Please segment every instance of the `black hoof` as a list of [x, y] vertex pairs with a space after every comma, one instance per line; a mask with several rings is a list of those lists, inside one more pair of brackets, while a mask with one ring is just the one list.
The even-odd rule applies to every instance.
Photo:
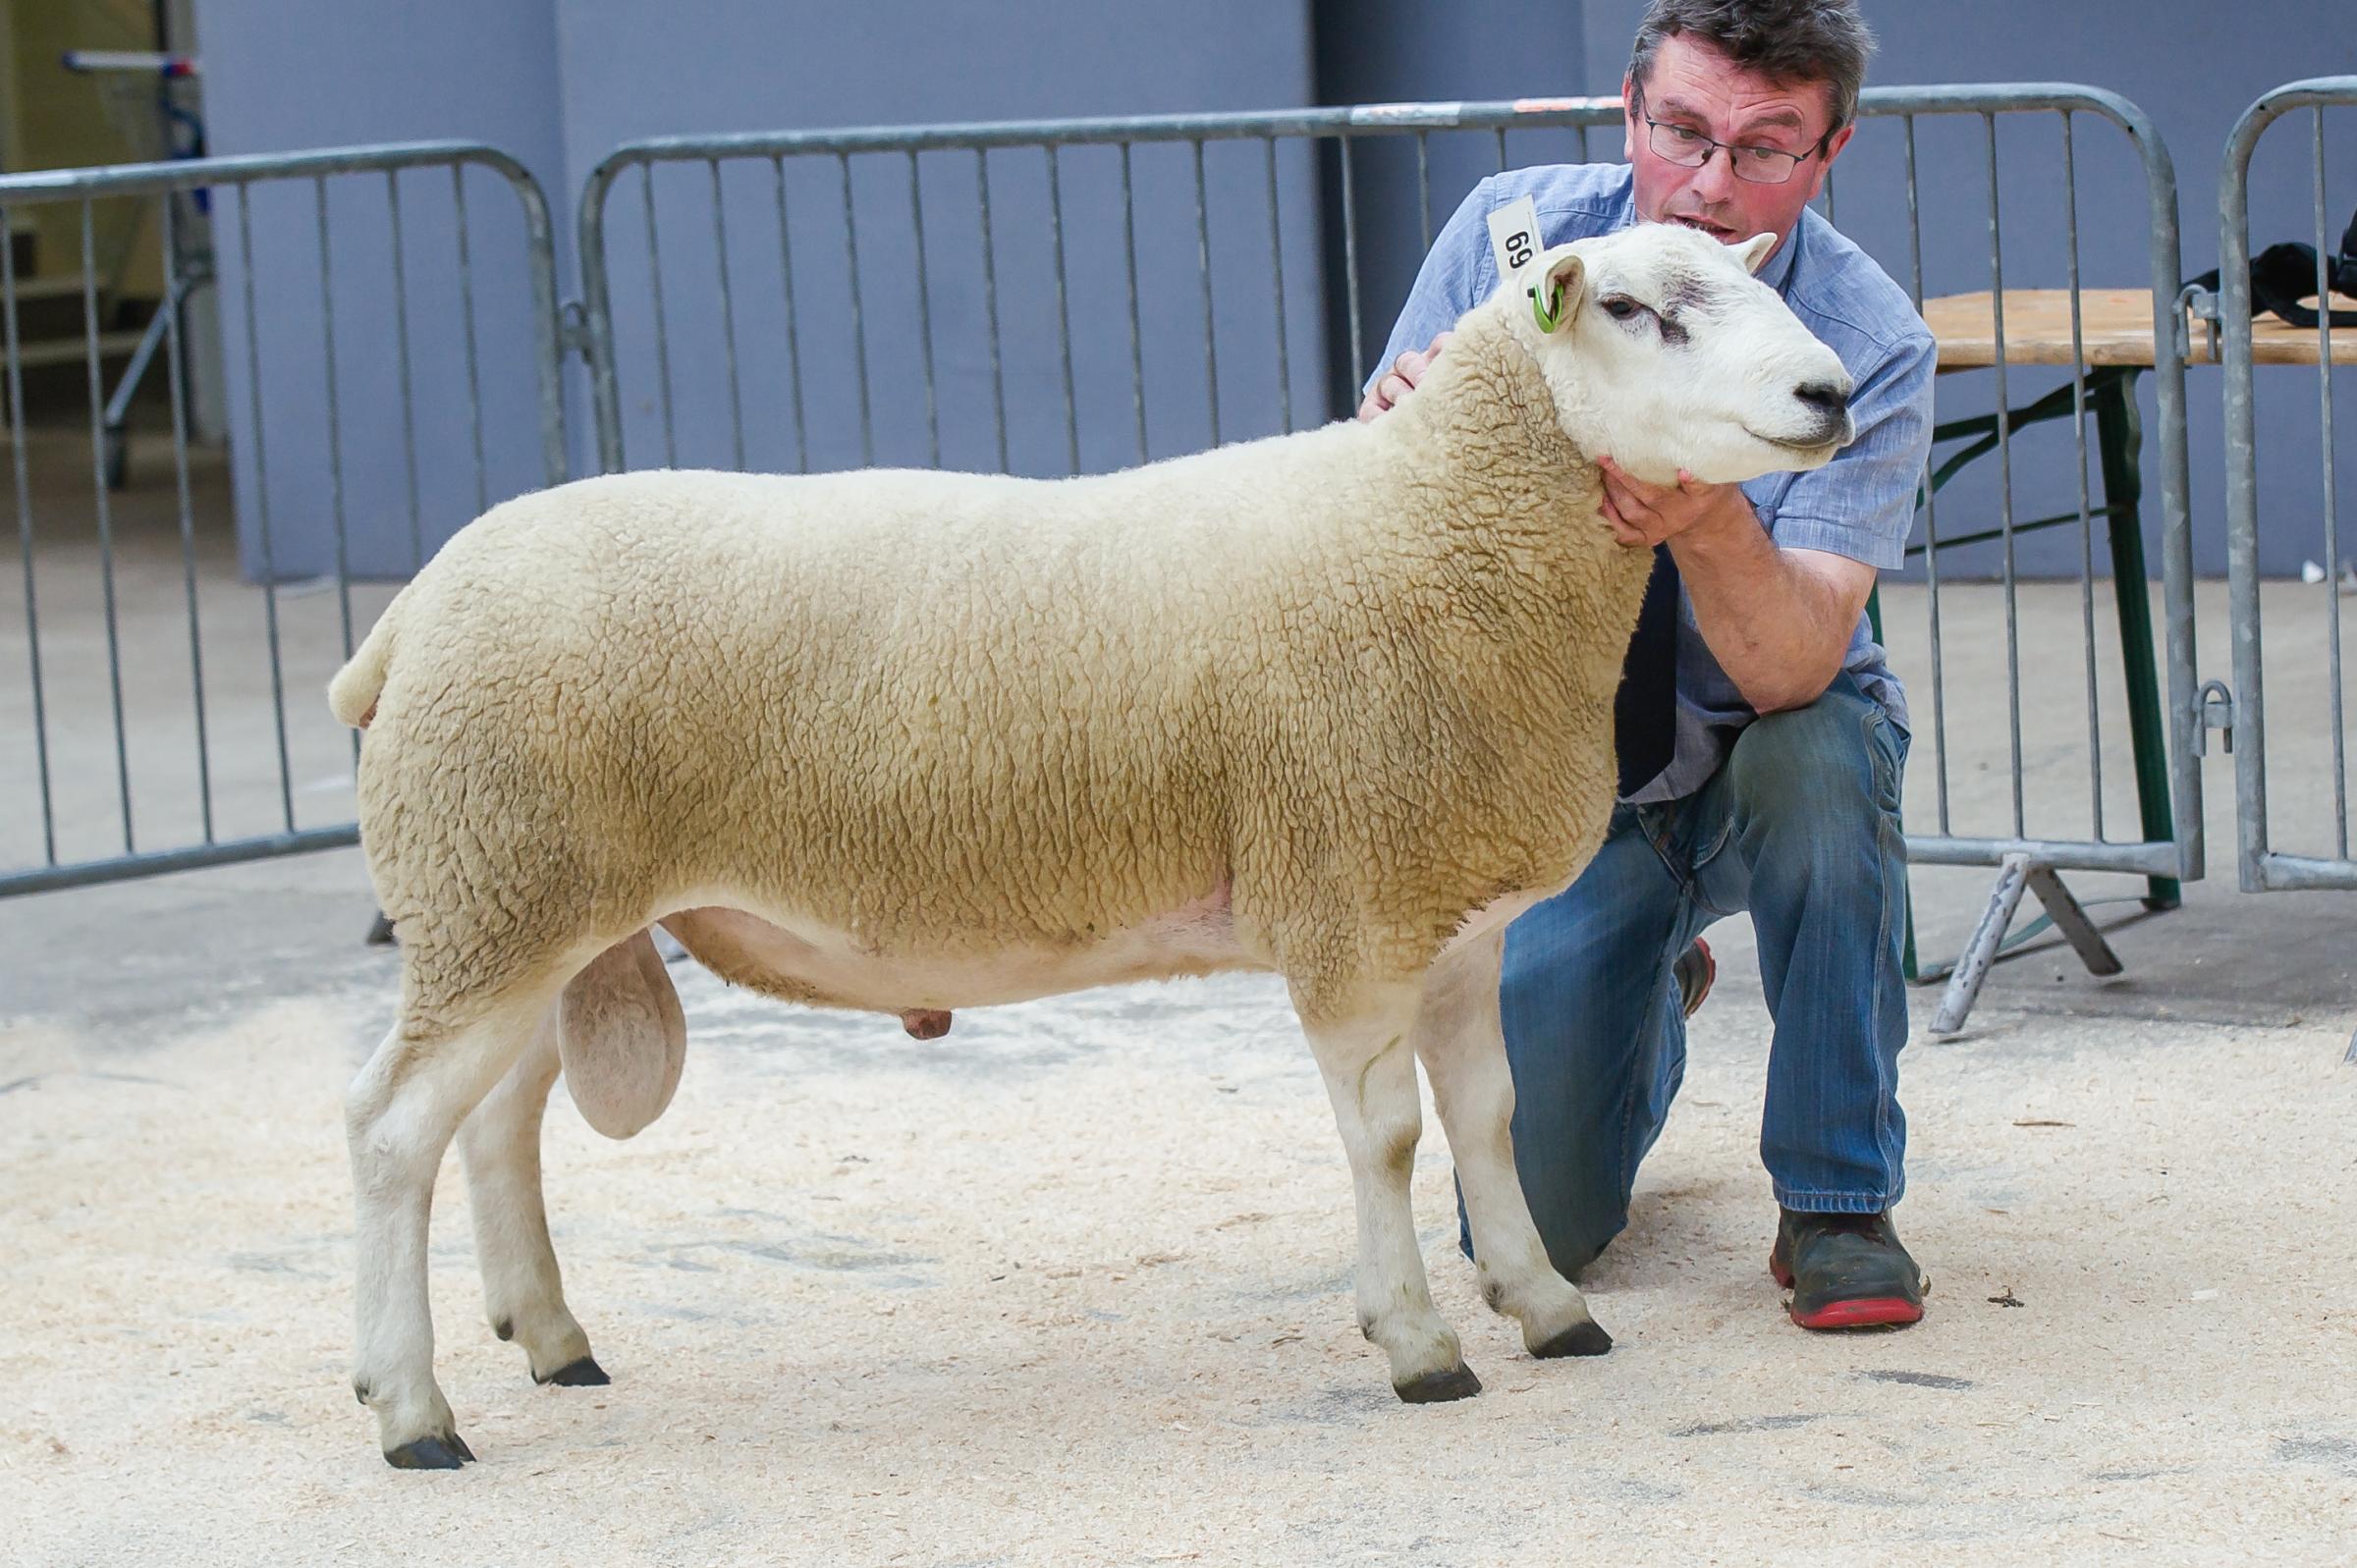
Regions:
[[1596, 1356], [1608, 1353], [1614, 1342], [1612, 1336], [1591, 1319], [1573, 1325], [1534, 1350], [1534, 1356], [1541, 1359], [1580, 1356]]
[[536, 1378], [536, 1381], [546, 1385], [575, 1386], [601, 1386], [610, 1384], [610, 1378], [592, 1357], [584, 1356], [561, 1368], [544, 1378]]
[[1453, 1401], [1474, 1396], [1481, 1391], [1482, 1384], [1470, 1369], [1460, 1363], [1456, 1367], [1440, 1372], [1424, 1374], [1404, 1383], [1395, 1384], [1395, 1389], [1400, 1401], [1413, 1404]]
[[418, 1470], [455, 1470], [476, 1458], [456, 1432], [444, 1435], [423, 1437], [384, 1453], [388, 1464], [396, 1468]]

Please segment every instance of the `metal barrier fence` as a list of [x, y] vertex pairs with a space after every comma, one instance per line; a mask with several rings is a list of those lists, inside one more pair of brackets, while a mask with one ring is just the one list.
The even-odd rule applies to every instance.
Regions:
[[[1294, 427], [1303, 364], [1318, 362], [1320, 329], [1345, 342], [1312, 422], [1348, 412], [1406, 273], [1379, 292], [1362, 279], [1371, 259], [1421, 258], [1433, 236], [1437, 170], [1447, 206], [1474, 178], [1516, 162], [1588, 158], [1592, 131], [1617, 151], [1618, 100], [1566, 99], [661, 138], [617, 148], [589, 176], [578, 214], [600, 465], [613, 471], [659, 440], [662, 462], [798, 467], [904, 460], [959, 466], [1057, 474], [1117, 465], [1192, 445]], [[2096, 967], [2116, 962], [2053, 872], [2074, 868], [2144, 875], [2149, 906], [2172, 907], [2178, 879], [2202, 875], [2177, 204], [2170, 157], [2145, 115], [2115, 94], [2068, 84], [1869, 89], [1860, 112], [1880, 125], [1886, 201], [1860, 202], [1876, 172], [1864, 137], [1845, 154], [1837, 182], [1848, 211], [1880, 231], [1887, 267], [1927, 306], [1926, 278], [1984, 282], [1981, 365], [1990, 379], [1988, 409], [1946, 418], [1923, 501], [1924, 661], [1901, 666], [1929, 712], [1935, 820], [1908, 839], [1917, 863], [1999, 867], [1987, 916], [1955, 973], [1943, 1024], [1958, 1024], [2027, 887]], [[2086, 755], [2069, 786], [2086, 810], [2058, 802], [2044, 763], [2034, 810], [2021, 730], [2025, 687], [2016, 542], [2073, 524]], [[2059, 161], [2058, 211], [2042, 211], [2060, 293], [2035, 301], [2068, 326], [2064, 344], [2025, 356], [2007, 339], [2008, 258], [2000, 206], [2000, 143]], [[2090, 120], [2125, 133], [2130, 192], [2104, 231], [2131, 236], [2128, 349], [2099, 355], [2082, 329], [2095, 305], [2082, 282], [2078, 124]], [[2014, 459], [2024, 426], [2062, 417], [2074, 431], [2076, 507], [2024, 520], [2014, 511]], [[2158, 397], [2166, 694], [2159, 686], [2140, 512], [2140, 427], [2134, 379], [2150, 368]], [[1921, 199], [1919, 122], [1963, 132], [1987, 181], [1982, 227], [1962, 228], [1954, 192]], [[1988, 824], [1959, 824], [1951, 789], [1958, 732], [2002, 734], [2006, 795]], [[2002, 597], [1994, 614], [1959, 614], [1941, 560], [1979, 551]], [[1985, 648], [1967, 647], [1961, 694], [1946, 676], [1958, 621], [2005, 650], [1992, 705]], [[1414, 177], [1414, 198], [1376, 212], [1368, 173], [1387, 157]], [[2112, 565], [2117, 662], [2100, 648], [2095, 585], [2105, 552]], [[1943, 491], [1984, 454], [1996, 456], [1997, 485], [1966, 475], [1945, 510], [1976, 520], [1942, 531]], [[613, 195], [633, 186], [642, 237], [618, 245]], [[2107, 803], [2131, 780], [2132, 837], [2108, 832]], [[2017, 406], [2009, 396], [2028, 364], [2063, 380]], [[2103, 499], [2090, 497], [2089, 418], [2098, 425]], [[1170, 312], [1201, 343], [1181, 365]], [[2051, 151], [2021, 140], [2027, 121], [2052, 126]], [[1967, 766], [1991, 766], [1990, 746], [1965, 744]], [[988, 399], [988, 426], [954, 412]], [[2124, 716], [2128, 766], [2115, 765]], [[773, 351], [741, 355], [740, 336]]]
[[[2330, 220], [2325, 129], [2328, 109], [2357, 110], [2357, 75], [2293, 81], [2263, 95], [2241, 116], [2228, 139], [2220, 190], [2221, 279], [2219, 316], [2224, 342], [2228, 558], [2232, 612], [2234, 688], [2230, 694], [2211, 684], [2236, 759], [2239, 879], [2243, 892], [2357, 887], [2357, 860], [2351, 856], [2339, 597], [2349, 580], [2337, 537], [2336, 441], [2347, 410], [2335, 421], [2334, 364], [2357, 363], [2357, 329], [2332, 327], [2322, 313], [2314, 329], [2254, 325], [2250, 250], [2250, 173], [2253, 158], [2269, 126], [2299, 109], [2310, 110], [2314, 243], [2319, 264], [2313, 286], [2320, 306], [2334, 298], [2329, 269], [2339, 231]], [[2264, 682], [2260, 567], [2259, 388], [2253, 366], [2260, 363], [2314, 365], [2322, 456], [2321, 541], [2326, 630], [2322, 720], [2293, 735], [2306, 776], [2324, 772], [2330, 781], [2330, 852], [2290, 853], [2275, 848], [2270, 815], [2270, 747]], [[2273, 516], [2312, 504], [2308, 496], [2291, 499], [2286, 481], [2268, 510]], [[2344, 286], [2340, 308], [2357, 309]]]
[[[664, 139], [618, 148], [588, 178], [577, 213], [584, 297], [577, 335], [558, 307], [546, 205], [523, 170], [488, 148], [443, 144], [32, 176], [0, 181], [0, 208], [120, 191], [219, 191], [235, 199], [242, 357], [252, 437], [235, 462], [248, 574], [259, 580], [268, 675], [277, 825], [261, 835], [217, 833], [193, 532], [184, 499], [179, 527], [198, 813], [183, 845], [141, 848], [131, 798], [139, 732], [124, 700], [100, 416], [92, 417], [93, 560], [115, 744], [70, 786], [82, 804], [113, 785], [121, 853], [63, 851], [36, 579], [45, 534], [28, 500], [12, 278], [7, 311], [39, 863], [0, 873], [0, 894], [352, 841], [351, 825], [298, 825], [299, 756], [349, 776], [349, 735], [306, 749], [290, 741], [279, 619], [284, 576], [334, 594], [336, 614], [314, 652], [322, 679], [353, 641], [355, 584], [400, 575], [471, 511], [419, 499], [419, 419], [459, 401], [415, 395], [411, 337], [463, 325], [468, 424], [425, 436], [426, 451], [474, 453], [472, 504], [565, 476], [559, 345], [586, 351], [601, 468], [658, 449], [663, 462], [791, 469], [903, 461], [1041, 473], [1083, 472], [1346, 413], [1445, 202], [1494, 169], [1617, 151], [1617, 100], [1566, 99]], [[1928, 312], [1948, 311], [1985, 350], [1953, 357], [1918, 538], [1922, 630], [1886, 629], [1914, 687], [1935, 810], [1909, 840], [1918, 863], [2000, 868], [1984, 932], [1957, 971], [1963, 1006], [2027, 887], [2097, 958], [2102, 946], [2052, 873], [2075, 868], [2143, 875], [2158, 905], [2202, 870], [2175, 180], [2162, 141], [2133, 104], [2086, 86], [1870, 88], [1837, 183], [1843, 220]], [[487, 169], [514, 188], [528, 298], [510, 313], [529, 339], [500, 361], [528, 369], [537, 403], [538, 470], [486, 485], [474, 286], [466, 223], [464, 168]], [[390, 277], [363, 301], [381, 335], [367, 368], [400, 375], [374, 482], [347, 488], [338, 389], [356, 361], [335, 323], [353, 245], [330, 246], [330, 180], [382, 178]], [[2071, 770], [2024, 755], [2024, 580], [2016, 554], [2044, 549], [2073, 582], [2087, 749]], [[264, 450], [285, 470], [287, 408], [264, 406], [259, 325], [314, 293], [320, 369], [300, 399], [324, 413], [316, 508], [330, 516], [295, 568]], [[411, 311], [419, 272], [401, 237], [403, 172], [451, 171], [459, 288], [447, 312]], [[2135, 374], [2154, 371], [2160, 443], [2166, 695], [2159, 689], [2143, 550]], [[248, 189], [311, 185], [311, 267], [257, 296], [254, 275], [290, 258], [251, 247]], [[2103, 301], [2082, 281], [2081, 212], [2126, 242], [2126, 362], [2083, 331]], [[2063, 346], [2028, 354], [2007, 321], [2024, 275], [2065, 284], [2041, 305], [2067, 323]], [[2014, 478], [2043, 460], [2068, 477], [2076, 506], [2018, 518]], [[406, 497], [406, 525], [347, 529], [347, 499]], [[617, 244], [612, 196], [634, 184], [645, 244]], [[2119, 653], [2107, 653], [2094, 588], [2109, 554]], [[2000, 148], [2063, 170], [2001, 188]], [[2067, 417], [2073, 442], [2039, 459], [2024, 431]], [[179, 336], [171, 335], [175, 465], [185, 473]], [[95, 313], [84, 290], [84, 380], [101, 385]], [[2108, 153], [2076, 136], [2093, 120], [2124, 133]], [[2103, 500], [2090, 486], [2089, 417], [2097, 421]], [[2105, 156], [2120, 157], [2124, 178], [2081, 177]], [[2000, 794], [1967, 800], [1973, 776], [2002, 780]], [[1953, 189], [1960, 178], [1986, 186], [1980, 213]], [[1945, 167], [1939, 200], [1923, 199], [1925, 166]], [[2033, 653], [2040, 701], [2056, 659]], [[2029, 374], [2053, 381], [2024, 403], [2012, 395]]]
[[[0, 333], [22, 593], [0, 598], [0, 644], [22, 647], [0, 687], [0, 896], [355, 842], [352, 822], [301, 823], [298, 796], [332, 791], [345, 820], [355, 740], [309, 700], [349, 651], [377, 580], [404, 576], [491, 497], [565, 479], [553, 238], [545, 198], [521, 164], [485, 145], [434, 142], [0, 177], [0, 237], [23, 210], [66, 203], [80, 212], [80, 271], [64, 283], [20, 279], [16, 244], [0, 241]], [[102, 319], [91, 245], [93, 201], [126, 196], [160, 198], [169, 433], [122, 448], [118, 420], [147, 361], [137, 357], [115, 399], [104, 399], [106, 366], [144, 336]], [[191, 406], [208, 385], [247, 416], [230, 460], [190, 438]], [[191, 334], [183, 317], [215, 279], [224, 333]], [[505, 185], [514, 206], [468, 215], [469, 174]], [[50, 404], [87, 402], [86, 431], [37, 417], [46, 374]], [[524, 406], [517, 440], [486, 440], [486, 410]], [[173, 478], [121, 490], [125, 461]], [[79, 367], [81, 387], [53, 384]]]

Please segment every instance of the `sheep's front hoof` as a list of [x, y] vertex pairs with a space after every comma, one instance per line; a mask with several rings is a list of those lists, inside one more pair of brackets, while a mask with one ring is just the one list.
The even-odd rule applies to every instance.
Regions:
[[602, 1386], [610, 1384], [611, 1379], [591, 1356], [583, 1356], [560, 1368], [544, 1378], [535, 1375], [535, 1381], [544, 1385], [573, 1386]]
[[901, 1017], [904, 1030], [911, 1038], [921, 1041], [928, 1041], [944, 1037], [951, 1031], [952, 1013], [946, 1010], [934, 1009], [911, 1009], [902, 1013]]
[[1453, 1368], [1420, 1375], [1402, 1383], [1395, 1383], [1395, 1390], [1401, 1401], [1412, 1404], [1446, 1402], [1472, 1397], [1481, 1391], [1482, 1383], [1469, 1368], [1460, 1363]]
[[386, 1462], [395, 1468], [417, 1470], [457, 1470], [465, 1463], [475, 1461], [475, 1456], [455, 1431], [438, 1435], [429, 1435], [385, 1451]]
[[1611, 1349], [1614, 1342], [1610, 1333], [1592, 1320], [1584, 1320], [1567, 1327], [1543, 1344], [1533, 1349], [1532, 1354], [1539, 1359], [1603, 1355]]

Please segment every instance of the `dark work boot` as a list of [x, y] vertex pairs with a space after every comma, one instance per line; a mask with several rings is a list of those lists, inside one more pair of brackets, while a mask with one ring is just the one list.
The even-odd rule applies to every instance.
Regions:
[[1778, 1283], [1793, 1292], [1788, 1312], [1795, 1325], [1812, 1329], [1905, 1325], [1921, 1320], [1926, 1281], [1900, 1242], [1888, 1213], [1870, 1215], [1798, 1213], [1783, 1209], [1769, 1267]]

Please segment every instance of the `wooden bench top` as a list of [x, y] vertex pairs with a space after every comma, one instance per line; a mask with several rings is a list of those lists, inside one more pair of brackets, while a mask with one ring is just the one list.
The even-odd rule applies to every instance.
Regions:
[[[2080, 295], [2079, 337], [2088, 366], [2154, 365], [2152, 294], [2136, 289], [2084, 289]], [[2007, 364], [2067, 366], [2073, 363], [2070, 296], [2066, 290], [2006, 290], [2003, 298], [2004, 357]], [[1922, 313], [1938, 341], [1940, 370], [1987, 367], [1996, 362], [1995, 325], [1989, 291], [1926, 299]], [[2320, 361], [2318, 330], [2292, 327], [2270, 313], [2253, 322], [2254, 363], [2317, 365]], [[2357, 328], [2341, 327], [2330, 333], [2334, 364], [2357, 366]], [[2215, 364], [2207, 323], [2190, 322], [2191, 364]], [[2334, 308], [2357, 309], [2357, 300], [2335, 295]]]

